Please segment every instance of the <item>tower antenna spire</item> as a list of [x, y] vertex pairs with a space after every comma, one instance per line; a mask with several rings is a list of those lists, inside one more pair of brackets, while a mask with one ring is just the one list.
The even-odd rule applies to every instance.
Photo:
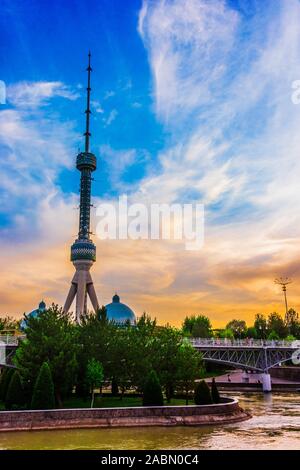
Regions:
[[90, 107], [90, 103], [91, 83], [91, 70], [92, 72], [91, 63], [91, 53], [89, 50], [88, 57], [88, 65], [87, 69], [86, 69], [88, 73], [87, 92], [87, 104], [85, 112], [86, 116], [86, 129], [84, 134], [85, 138], [85, 152], [89, 153], [90, 141], [90, 135], [91, 137], [90, 128], [90, 116], [91, 112]]
[[91, 187], [92, 178], [91, 174], [96, 170], [97, 162], [96, 156], [90, 152], [90, 104], [90, 94], [91, 90], [90, 81], [92, 68], [91, 67], [91, 54], [89, 51], [88, 58], [88, 65], [87, 70], [88, 74], [87, 93], [86, 119], [85, 142], [85, 152], [79, 152], [76, 158], [76, 167], [80, 172], [80, 189], [79, 226], [78, 237], [71, 247], [71, 260], [76, 270], [69, 291], [64, 307], [64, 311], [68, 312], [76, 296], [76, 319], [79, 324], [83, 315], [87, 315], [87, 295], [90, 298], [95, 314], [98, 310], [99, 306], [91, 275], [89, 271], [96, 259], [96, 247], [90, 237], [91, 233], [90, 228]]

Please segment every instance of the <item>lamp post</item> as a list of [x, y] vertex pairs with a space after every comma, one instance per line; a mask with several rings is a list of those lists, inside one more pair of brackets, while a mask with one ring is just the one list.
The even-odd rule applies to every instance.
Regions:
[[292, 283], [292, 279], [285, 277], [287, 278], [279, 277], [281, 278], [276, 278], [274, 282], [282, 287], [282, 290], [284, 294], [285, 310], [285, 322], [287, 326], [288, 324], [288, 311], [287, 294], [287, 290], [286, 286], [291, 283]]

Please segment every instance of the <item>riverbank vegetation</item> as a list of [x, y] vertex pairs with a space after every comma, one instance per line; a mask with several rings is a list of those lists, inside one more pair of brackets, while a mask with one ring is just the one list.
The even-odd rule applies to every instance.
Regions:
[[[11, 409], [36, 409], [43, 400], [43, 395], [53, 388], [55, 406], [64, 408], [64, 402], [76, 396], [84, 400], [90, 397], [96, 388], [101, 390], [107, 388], [122, 402], [127, 391], [137, 393], [145, 397], [147, 390], [147, 399], [143, 403], [162, 404], [162, 399], [169, 404], [175, 393], [182, 393], [189, 400], [188, 395], [195, 385], [195, 380], [200, 378], [204, 371], [201, 355], [191, 345], [180, 330], [169, 326], [163, 327], [157, 326], [156, 321], [144, 314], [134, 326], [127, 324], [119, 326], [107, 319], [105, 308], [100, 309], [97, 314], [90, 314], [82, 319], [80, 326], [74, 323], [70, 316], [54, 305], [37, 318], [29, 317], [27, 321], [26, 338], [21, 341], [14, 358], [14, 364], [17, 368], [17, 372], [8, 372], [11, 381], [15, 374], [19, 374], [23, 390], [22, 399], [11, 404]], [[44, 402], [46, 407], [53, 407], [51, 392]], [[149, 376], [152, 377], [152, 390], [149, 391]], [[5, 402], [6, 398], [8, 387], [1, 397]], [[9, 381], [5, 375], [0, 382]]]
[[[85, 402], [90, 399], [92, 406], [98, 406], [103, 392], [109, 391], [112, 399], [125, 403], [129, 393], [138, 394], [138, 404], [142, 403], [145, 396], [147, 382], [152, 376], [152, 390], [143, 401], [155, 404], [165, 403], [170, 404], [176, 396], [188, 403], [195, 388], [196, 381], [211, 376], [222, 374], [223, 370], [206, 370], [200, 354], [191, 346], [189, 338], [194, 337], [210, 338], [214, 337], [221, 338], [289, 339], [300, 338], [299, 315], [291, 308], [285, 320], [278, 314], [273, 312], [268, 317], [257, 313], [253, 326], [247, 326], [245, 321], [234, 319], [227, 324], [225, 329], [214, 330], [208, 318], [202, 315], [185, 317], [181, 330], [170, 326], [158, 326], [156, 321], [145, 314], [133, 325], [128, 324], [118, 325], [107, 319], [104, 306], [95, 314], [91, 313], [83, 318], [80, 325], [74, 323], [71, 316], [65, 313], [57, 305], [53, 305], [37, 317], [27, 317], [26, 338], [21, 341], [14, 358], [14, 364], [18, 370], [15, 374], [11, 369], [2, 374], [0, 385], [0, 400], [7, 409], [35, 409], [45, 402], [48, 407], [64, 407], [66, 403], [78, 400]], [[19, 324], [6, 317], [0, 321], [0, 330], [7, 331]], [[218, 402], [218, 394], [213, 383], [213, 401]], [[203, 383], [200, 388], [201, 393], [205, 394]]]

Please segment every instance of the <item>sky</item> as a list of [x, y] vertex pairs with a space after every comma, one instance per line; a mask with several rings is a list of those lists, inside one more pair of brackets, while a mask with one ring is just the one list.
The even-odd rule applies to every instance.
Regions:
[[[101, 240], [93, 236], [97, 249], [97, 261], [91, 270], [100, 304], [108, 304], [115, 292], [140, 316], [144, 310], [162, 324], [180, 325], [186, 315], [201, 314], [209, 316], [214, 327], [224, 326], [230, 319], [239, 318], [252, 322], [256, 313], [284, 312], [282, 292], [274, 282], [275, 277], [288, 276], [294, 280], [288, 289], [288, 305], [300, 310], [300, 298], [297, 287], [300, 280], [300, 157], [300, 107], [293, 99], [293, 83], [300, 78], [300, 2], [295, 0], [108, 0], [0, 0], [0, 79], [6, 84], [6, 103], [0, 105], [0, 315], [20, 316], [36, 307], [41, 299], [63, 305], [74, 270], [69, 258], [70, 247], [78, 231], [79, 172], [75, 168], [76, 155], [83, 144], [87, 52], [92, 52], [92, 94], [91, 147], [98, 160], [92, 188], [94, 206], [127, 195], [131, 202], [182, 203], [203, 203], [205, 210], [204, 246], [198, 251], [187, 251], [182, 240]], [[94, 231], [98, 220], [93, 209], [92, 222]]]

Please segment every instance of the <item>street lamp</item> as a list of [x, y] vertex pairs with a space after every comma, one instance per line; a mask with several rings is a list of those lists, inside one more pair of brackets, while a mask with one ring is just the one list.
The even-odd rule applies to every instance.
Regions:
[[281, 285], [283, 293], [284, 293], [285, 309], [286, 309], [285, 318], [285, 322], [287, 325], [288, 321], [288, 310], [287, 297], [286, 290], [287, 292], [286, 286], [291, 283], [293, 282], [292, 279], [285, 277], [287, 278], [279, 277], [281, 278], [276, 278], [274, 282], [279, 285]]

